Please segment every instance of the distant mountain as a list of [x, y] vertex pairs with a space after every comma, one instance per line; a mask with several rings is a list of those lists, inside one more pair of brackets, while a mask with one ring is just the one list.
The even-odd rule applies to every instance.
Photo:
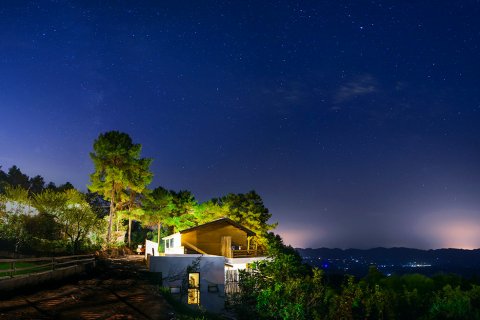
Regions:
[[382, 271], [387, 274], [391, 272], [418, 272], [431, 274], [437, 272], [452, 272], [467, 275], [480, 274], [480, 249], [471, 250], [455, 249], [447, 249], [425, 250], [406, 248], [384, 248], [380, 247], [366, 250], [356, 249], [341, 249], [319, 248], [315, 249], [309, 248], [304, 249], [300, 247], [296, 249], [306, 262], [314, 266], [320, 267], [324, 269], [341, 271], [345, 272], [364, 273], [370, 265], [375, 265]]

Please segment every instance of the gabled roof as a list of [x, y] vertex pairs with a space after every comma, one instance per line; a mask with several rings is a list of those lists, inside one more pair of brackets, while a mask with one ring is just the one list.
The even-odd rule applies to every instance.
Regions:
[[193, 231], [200, 229], [204, 229], [214, 227], [217, 225], [225, 224], [229, 224], [237, 228], [242, 230], [247, 233], [248, 236], [256, 236], [255, 232], [251, 231], [251, 230], [228, 218], [222, 218], [215, 220], [193, 227], [180, 231], [181, 234], [187, 233]]

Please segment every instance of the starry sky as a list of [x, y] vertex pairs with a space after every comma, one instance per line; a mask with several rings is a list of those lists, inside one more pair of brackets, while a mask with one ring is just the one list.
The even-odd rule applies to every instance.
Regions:
[[0, 164], [4, 170], [14, 164], [30, 175], [39, 174], [57, 183], [69, 181], [84, 191], [94, 167], [89, 157], [94, 139], [101, 133], [113, 129], [128, 132], [135, 142], [143, 144], [143, 155], [154, 159], [152, 167], [155, 177], [151, 186], [191, 190], [201, 202], [227, 193], [258, 192], [273, 215], [271, 222], [280, 222], [277, 231], [287, 243], [297, 247], [322, 247], [359, 248], [403, 246], [421, 248], [479, 248], [480, 240], [480, 3], [476, 1], [282, 1], [120, 1], [114, 5], [106, 1], [3, 1], [0, 6]]

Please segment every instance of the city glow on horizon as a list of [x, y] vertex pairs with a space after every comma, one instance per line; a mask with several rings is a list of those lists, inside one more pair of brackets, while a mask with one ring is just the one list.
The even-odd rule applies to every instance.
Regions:
[[317, 239], [321, 239], [324, 232], [319, 228], [316, 229], [314, 233], [311, 229], [306, 229], [298, 228], [300, 229], [286, 228], [279, 228], [273, 231], [281, 236], [283, 240], [286, 245], [290, 245], [295, 248], [303, 248], [307, 247], [307, 243], [313, 238]]
[[433, 243], [438, 244], [437, 248], [444, 248], [475, 249], [480, 248], [480, 222], [475, 217], [476, 212], [471, 210], [459, 209], [442, 209], [425, 216], [419, 224], [419, 231], [424, 230], [422, 233]]
[[[475, 217], [477, 213], [473, 210], [453, 208], [448, 209], [443, 209], [431, 210], [426, 213], [423, 212], [418, 214], [418, 220], [412, 222], [411, 230], [405, 230], [404, 237], [406, 242], [400, 243], [393, 242], [389, 245], [380, 242], [367, 246], [360, 243], [339, 247], [345, 249], [351, 248], [360, 249], [365, 249], [379, 247], [408, 247], [428, 250], [433, 249], [451, 248], [471, 250], [480, 248], [480, 222]], [[294, 247], [305, 248], [310, 247], [315, 248], [332, 246], [327, 240], [331, 237], [327, 229], [316, 228], [314, 232], [306, 226], [296, 226], [292, 228], [285, 225], [279, 225], [279, 227], [273, 231], [281, 236], [285, 243]], [[414, 237], [416, 241], [424, 244], [419, 246], [412, 245], [408, 240], [409, 237]], [[320, 241], [320, 245], [312, 245], [312, 239], [325, 239]], [[398, 234], [403, 234], [401, 230]], [[372, 232], [371, 236], [376, 236]], [[379, 236], [382, 230], [379, 230]]]
[[445, 221], [432, 228], [432, 236], [436, 235], [443, 248], [451, 248], [472, 249], [476, 249], [480, 247], [480, 226], [474, 222], [464, 221], [454, 222], [456, 221]]

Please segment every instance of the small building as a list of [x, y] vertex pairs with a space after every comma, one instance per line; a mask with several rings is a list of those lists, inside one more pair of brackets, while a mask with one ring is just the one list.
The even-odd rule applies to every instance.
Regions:
[[210, 311], [218, 312], [224, 309], [226, 293], [238, 291], [238, 270], [245, 269], [253, 262], [266, 259], [259, 250], [255, 241], [256, 233], [228, 218], [222, 218], [184, 230], [163, 238], [165, 253], [148, 257], [149, 271], [154, 272], [162, 272], [163, 287], [169, 287], [172, 294], [178, 293], [179, 298], [185, 302], [201, 306]]
[[251, 243], [252, 238], [256, 236], [254, 232], [248, 229], [228, 218], [222, 218], [207, 223], [184, 230], [163, 238], [165, 249], [165, 254], [206, 254], [223, 256], [227, 258], [248, 257], [258, 256], [257, 247]]

